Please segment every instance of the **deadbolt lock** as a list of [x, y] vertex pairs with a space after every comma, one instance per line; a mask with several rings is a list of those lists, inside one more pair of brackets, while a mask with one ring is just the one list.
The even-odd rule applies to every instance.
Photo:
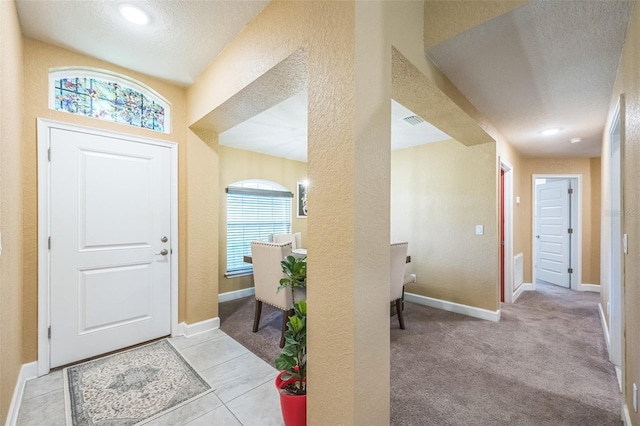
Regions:
[[161, 242], [166, 243], [168, 241], [168, 237], [167, 236], [163, 236], [161, 239]]

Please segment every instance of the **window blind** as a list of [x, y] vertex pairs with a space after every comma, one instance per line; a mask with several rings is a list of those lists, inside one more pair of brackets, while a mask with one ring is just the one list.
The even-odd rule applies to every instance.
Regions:
[[257, 240], [267, 241], [270, 234], [291, 233], [291, 209], [293, 193], [286, 191], [257, 189], [253, 188], [231, 187], [227, 187], [227, 275], [240, 275], [252, 272], [252, 265], [244, 262], [243, 257], [251, 254], [250, 242]]

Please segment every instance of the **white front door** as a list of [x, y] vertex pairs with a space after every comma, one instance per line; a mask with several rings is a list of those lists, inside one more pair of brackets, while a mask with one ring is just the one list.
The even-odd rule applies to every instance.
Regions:
[[570, 264], [570, 212], [569, 179], [562, 179], [547, 183], [536, 185], [536, 215], [537, 229], [536, 236], [538, 240], [536, 262], [536, 278], [563, 287], [570, 288], [570, 276], [569, 272]]
[[171, 240], [171, 155], [168, 147], [129, 140], [124, 137], [96, 134], [86, 131], [50, 128], [51, 161], [50, 166], [50, 321], [51, 327], [50, 366], [55, 367], [170, 334], [171, 308]]

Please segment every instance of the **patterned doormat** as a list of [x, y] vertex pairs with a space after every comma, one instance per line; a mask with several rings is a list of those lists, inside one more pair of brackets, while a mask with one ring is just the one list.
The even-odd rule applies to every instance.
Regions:
[[167, 340], [161, 340], [153, 343], [63, 369], [65, 393], [65, 405], [68, 426], [125, 426], [144, 423], [205, 394], [213, 390], [205, 380], [193, 369]]

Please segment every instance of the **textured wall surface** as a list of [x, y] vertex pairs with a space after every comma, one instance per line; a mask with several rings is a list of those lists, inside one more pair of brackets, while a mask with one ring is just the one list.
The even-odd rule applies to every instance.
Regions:
[[[24, 96], [25, 101], [23, 143], [24, 223], [24, 346], [23, 362], [35, 361], [37, 357], [37, 308], [38, 304], [37, 255], [37, 211], [36, 118], [42, 118], [152, 138], [179, 142], [179, 156], [181, 160], [179, 170], [179, 231], [181, 236], [179, 248], [182, 253], [181, 260], [186, 256], [185, 243], [186, 230], [184, 194], [186, 182], [183, 160], [186, 156], [185, 129], [185, 89], [113, 65], [108, 63], [47, 44], [27, 39], [24, 46], [25, 80], [30, 83], [25, 85]], [[77, 66], [94, 67], [124, 74], [149, 86], [167, 99], [172, 105], [172, 134], [167, 134], [48, 109], [48, 69], [62, 66]], [[180, 265], [180, 286], [186, 285], [185, 269]], [[185, 313], [179, 312], [180, 321], [184, 321]]]
[[6, 419], [22, 363], [23, 342], [22, 329], [22, 301], [23, 297], [22, 280], [22, 212], [21, 137], [22, 127], [23, 43], [14, 1], [1, 1], [0, 6], [0, 180], [0, 228], [3, 250], [0, 256], [0, 423], [4, 424]]
[[[466, 147], [454, 140], [450, 140], [392, 152], [392, 240], [409, 240], [409, 253], [413, 257], [409, 269], [417, 275], [417, 283], [407, 286], [407, 291], [414, 293], [494, 311], [499, 309], [497, 255], [495, 168], [495, 144], [486, 144]], [[475, 235], [475, 225], [484, 225], [484, 236]]]
[[[458, 147], [459, 151], [452, 148], [451, 157], [444, 160], [449, 169], [439, 168], [431, 158], [421, 156], [425, 163], [421, 164], [414, 158], [408, 158], [414, 172], [423, 177], [434, 176], [429, 169], [434, 165], [446, 174], [437, 179], [446, 180], [450, 173], [462, 174], [476, 185], [475, 179], [467, 170], [479, 171], [484, 179], [478, 187], [483, 199], [479, 206], [478, 224], [485, 224], [485, 234], [481, 239], [483, 248], [481, 253], [479, 274], [480, 278], [477, 282], [450, 286], [429, 295], [455, 301], [466, 300], [471, 306], [499, 308], [498, 290], [497, 177], [496, 140], [509, 150], [509, 145], [499, 134], [425, 55], [423, 32], [428, 30], [425, 20], [425, 2], [388, 2], [385, 13], [389, 18], [388, 28], [393, 46], [393, 75], [392, 82], [393, 98], [454, 137], [458, 142], [451, 141], [451, 147]], [[457, 215], [451, 222], [453, 235], [466, 241], [473, 236], [454, 226], [469, 221], [474, 221], [472, 212], [468, 212], [471, 217], [463, 219]], [[476, 158], [472, 168], [459, 162], [460, 156], [490, 151], [494, 153]], [[438, 256], [447, 258], [446, 263], [451, 266], [456, 263], [457, 254], [454, 248], [446, 248], [447, 254], [440, 253]], [[395, 181], [396, 173], [401, 173], [397, 160], [401, 155], [399, 150], [392, 153], [392, 173]], [[398, 207], [394, 199], [392, 203], [392, 233], [402, 221], [394, 217]], [[451, 184], [458, 196], [465, 192], [463, 180]], [[449, 200], [442, 194], [440, 198], [446, 208], [451, 208], [461, 199]], [[430, 244], [428, 235], [416, 235], [423, 250]], [[412, 220], [419, 222], [423, 212], [418, 206], [412, 213]], [[421, 197], [433, 189], [413, 184]], [[473, 268], [471, 263], [462, 267], [461, 275], [467, 275]], [[472, 256], [473, 248], [463, 247], [464, 256]], [[421, 146], [417, 152], [428, 152], [430, 148]], [[436, 235], [444, 239], [444, 233], [435, 228]], [[464, 145], [474, 145], [474, 149], [464, 150]], [[473, 287], [472, 295], [466, 291], [466, 287]], [[475, 206], [476, 197], [467, 201]], [[492, 177], [486, 177], [485, 173], [491, 169]], [[410, 268], [419, 267], [415, 260]], [[393, 197], [397, 188], [394, 182]], [[394, 240], [401, 237], [391, 234]], [[449, 20], [458, 18], [450, 15]], [[426, 287], [419, 291], [427, 292]], [[422, 273], [424, 280], [428, 276]]]
[[[243, 180], [252, 179], [266, 180], [280, 184], [296, 195], [296, 183], [304, 181], [307, 177], [307, 164], [305, 163], [224, 146], [218, 146], [219, 158], [220, 183], [217, 195], [219, 199], [219, 233], [220, 237], [218, 241], [219, 261], [219, 293], [224, 293], [254, 286], [252, 276], [246, 276], [229, 279], [224, 277], [226, 270], [227, 242], [226, 235], [226, 195], [225, 188], [232, 183]], [[302, 246], [306, 248], [307, 236], [307, 218], [296, 218], [295, 197], [292, 206], [292, 232], [302, 232]]]
[[[602, 151], [602, 204], [604, 212], [609, 209], [608, 202], [610, 193], [609, 162], [610, 143], [608, 132], [620, 94], [625, 94], [625, 102], [621, 109], [623, 168], [623, 232], [628, 234], [628, 255], [624, 255], [623, 319], [625, 343], [623, 357], [624, 361], [623, 372], [623, 388], [624, 400], [629, 410], [631, 423], [635, 425], [640, 424], [640, 414], [633, 411], [632, 394], [633, 382], [640, 386], [640, 316], [640, 286], [640, 263], [638, 259], [640, 247], [640, 176], [637, 171], [640, 160], [640, 59], [638, 53], [640, 46], [640, 8], [636, 3], [632, 13], [616, 81], [611, 100], [608, 123], [604, 136]], [[608, 215], [602, 215], [602, 253], [601, 274], [605, 289], [609, 287], [610, 222]], [[603, 296], [603, 307], [608, 301], [608, 291]]]
[[218, 198], [217, 191], [219, 177], [217, 171], [218, 167], [217, 138], [215, 134], [198, 137], [192, 132], [188, 130], [187, 141], [187, 179], [188, 183], [187, 200], [187, 251], [188, 255], [187, 264], [186, 308], [185, 317], [187, 323], [191, 324], [217, 317], [218, 313], [217, 287], [218, 267], [215, 256], [218, 244], [217, 224], [219, 219], [218, 212]]
[[527, 229], [524, 225], [524, 218], [522, 204], [516, 203], [516, 197], [522, 198], [522, 186], [524, 180], [522, 170], [522, 157], [503, 137], [496, 137], [496, 148], [498, 155], [497, 171], [499, 178], [500, 168], [500, 159], [504, 160], [512, 166], [513, 188], [513, 214], [512, 218], [513, 222], [513, 256], [523, 252], [525, 245], [525, 239], [524, 235]]
[[583, 283], [602, 284], [600, 280], [601, 266], [600, 268], [601, 250], [601, 228], [602, 224], [601, 195], [601, 159], [599, 158], [590, 158], [591, 184], [591, 229], [590, 233], [591, 239], [591, 248], [590, 277], [593, 282], [583, 279]]
[[[521, 188], [521, 208], [523, 216], [523, 223], [526, 228], [521, 229], [524, 240], [524, 282], [530, 283], [532, 279], [532, 238], [533, 226], [532, 205], [533, 201], [532, 186], [532, 174], [582, 174], [582, 284], [600, 284], [600, 275], [592, 276], [592, 262], [599, 262], [600, 256], [600, 243], [593, 244], [591, 236], [593, 219], [592, 198], [591, 192], [593, 187], [592, 180], [591, 160], [587, 158], [529, 158], [525, 157], [523, 163], [523, 178]], [[595, 179], [600, 180], [599, 167], [596, 167], [596, 174]], [[595, 221], [599, 222], [600, 218], [596, 216]]]
[[456, 1], [426, 0], [424, 14], [425, 23], [424, 40], [425, 50], [465, 31], [510, 11], [528, 2], [528, 0], [516, 1]]
[[[309, 252], [309, 375], [308, 414], [309, 424], [371, 424], [389, 421], [389, 337], [387, 277], [389, 265], [389, 201], [388, 194], [389, 180], [390, 130], [390, 46], [383, 31], [382, 3], [326, 2], [272, 2], [215, 60], [188, 91], [188, 124], [192, 125], [226, 103], [254, 81], [296, 51], [307, 51], [309, 88], [308, 176], [314, 188], [308, 199], [311, 213], [307, 221], [307, 245]], [[339, 387], [335, 387], [335, 376], [329, 373], [336, 365], [359, 366], [342, 370]], [[257, 96], [277, 100], [278, 93], [261, 93]]]

